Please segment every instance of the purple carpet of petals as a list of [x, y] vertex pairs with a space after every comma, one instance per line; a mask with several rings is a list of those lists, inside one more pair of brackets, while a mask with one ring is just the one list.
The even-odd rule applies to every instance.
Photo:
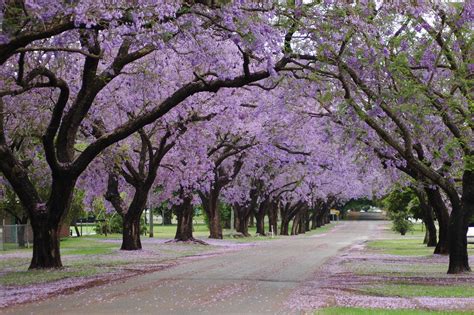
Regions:
[[[66, 255], [62, 258], [65, 266], [62, 271], [73, 271], [74, 267], [68, 267], [74, 261], [80, 260], [84, 263], [90, 261], [96, 264], [103, 261], [104, 265], [100, 273], [92, 276], [78, 277], [73, 277], [42, 283], [27, 285], [0, 285], [0, 309], [19, 304], [43, 300], [47, 298], [78, 291], [83, 289], [101, 285], [106, 286], [138, 275], [157, 271], [174, 266], [181, 263], [186, 263], [195, 260], [202, 259], [245, 248], [259, 245], [255, 243], [239, 243], [223, 240], [205, 240], [210, 246], [195, 245], [187, 246], [177, 243], [165, 244], [167, 240], [163, 239], [145, 239], [141, 241], [145, 249], [137, 251], [123, 251], [117, 250], [110, 254], [85, 256], [75, 255]], [[26, 271], [31, 253], [27, 252], [7, 253], [0, 255], [0, 261], [10, 259], [23, 259], [25, 263], [24, 269]], [[231, 295], [241, 288], [233, 287], [218, 294], [221, 298]], [[198, 248], [196, 253], [188, 255], [183, 252]], [[120, 242], [122, 240], [104, 240], [103, 242]], [[10, 272], [8, 268], [3, 268], [2, 273]]]
[[[448, 263], [448, 257], [437, 255], [426, 257], [399, 256], [383, 254], [378, 254], [370, 252], [360, 245], [355, 245], [340, 255], [331, 259], [316, 273], [310, 277], [294, 292], [286, 304], [292, 309], [303, 311], [307, 311], [327, 307], [352, 307], [369, 308], [402, 309], [449, 310], [467, 310], [474, 311], [474, 297], [455, 298], [422, 296], [411, 297], [383, 296], [370, 295], [360, 289], [368, 285], [409, 283], [411, 284], [445, 286], [452, 285], [462, 285], [469, 286], [474, 284], [474, 274], [449, 275], [445, 273]], [[422, 265], [429, 271], [431, 266], [443, 265], [443, 272], [418, 272], [414, 271], [407, 274], [408, 266]], [[369, 265], [365, 272], [357, 272], [354, 266]], [[470, 265], [474, 265], [474, 260], [471, 256]], [[391, 270], [385, 272], [378, 270]]]

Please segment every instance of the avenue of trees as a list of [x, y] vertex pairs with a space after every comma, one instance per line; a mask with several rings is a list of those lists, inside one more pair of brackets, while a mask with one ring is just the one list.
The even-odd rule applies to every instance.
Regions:
[[[192, 241], [193, 208], [200, 203], [208, 219], [211, 238], [223, 238], [219, 206], [224, 203], [235, 213], [235, 228], [247, 236], [249, 220], [254, 216], [258, 233], [277, 232], [284, 235], [301, 233], [326, 223], [329, 209], [350, 199], [379, 197], [398, 187], [410, 190], [429, 233], [428, 245], [434, 247], [434, 254], [449, 255], [449, 273], [469, 272], [466, 231], [474, 212], [473, 27], [473, 4], [467, 3], [402, 1], [254, 1], [194, 0], [172, 1], [107, 1], [5, 0], [0, 9], [0, 160], [2, 208], [23, 222], [30, 221], [34, 234], [33, 255], [30, 268], [61, 268], [58, 233], [71, 208], [79, 200], [87, 206], [100, 199], [109, 212], [116, 212], [123, 220], [123, 250], [140, 250], [140, 217], [149, 204], [166, 204], [178, 217], [177, 241]], [[22, 206], [11, 206], [17, 197]], [[264, 226], [266, 215], [271, 227]]]

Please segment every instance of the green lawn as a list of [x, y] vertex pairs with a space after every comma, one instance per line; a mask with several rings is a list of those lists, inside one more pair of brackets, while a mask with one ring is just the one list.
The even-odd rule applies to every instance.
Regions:
[[400, 315], [412, 315], [451, 314], [455, 315], [460, 314], [465, 315], [471, 312], [463, 312], [455, 311], [451, 312], [447, 311], [431, 311], [421, 310], [399, 309], [394, 310], [386, 309], [381, 309], [373, 308], [375, 309], [362, 308], [336, 307], [331, 307], [315, 311], [314, 314], [323, 315]]
[[[62, 255], [92, 255], [107, 254], [111, 253], [119, 248], [120, 244], [115, 243], [101, 242], [99, 237], [94, 238], [87, 236], [82, 237], [77, 237], [65, 238], [61, 240], [60, 247]], [[106, 239], [105, 237], [102, 238]]]
[[430, 248], [422, 243], [422, 239], [418, 238], [408, 238], [404, 239], [403, 238], [399, 239], [379, 240], [369, 242], [367, 245], [369, 249], [373, 249], [380, 253], [395, 255], [406, 256], [425, 256], [432, 255], [434, 248]]
[[457, 286], [453, 285], [448, 286], [442, 285], [423, 285], [404, 283], [396, 284], [398, 283], [392, 283], [388, 284], [381, 284], [361, 286], [358, 289], [364, 293], [372, 295], [390, 296], [409, 297], [423, 296], [436, 297], [474, 297], [474, 286], [464, 285]]
[[[367, 247], [370, 249], [380, 253], [403, 256], [429, 256], [433, 254], [434, 248], [432, 247], [427, 247], [423, 242], [424, 234], [425, 232], [421, 224], [415, 224], [413, 232], [408, 232], [407, 235], [403, 236], [392, 231], [387, 231], [389, 239], [377, 240], [368, 242]], [[468, 247], [470, 255], [474, 255], [474, 244], [469, 244]]]
[[103, 273], [100, 269], [89, 266], [85, 266], [81, 268], [73, 267], [75, 268], [65, 268], [58, 270], [27, 270], [7, 273], [4, 275], [0, 276], [0, 285], [14, 285], [16, 286], [33, 284], [44, 283], [67, 278], [76, 277], [80, 277], [91, 276], [96, 274]]
[[[386, 239], [375, 240], [367, 243], [368, 254], [387, 254], [401, 257], [396, 259], [381, 256], [371, 260], [352, 260], [344, 263], [344, 267], [349, 271], [357, 275], [374, 276], [385, 276], [391, 279], [383, 283], [375, 282], [354, 287], [363, 294], [378, 296], [414, 297], [418, 296], [441, 297], [474, 297], [474, 288], [471, 284], [474, 279], [465, 274], [463, 282], [454, 282], [450, 285], [420, 284], [423, 279], [450, 279], [457, 276], [447, 274], [448, 264], [448, 257], [433, 256], [433, 247], [428, 248], [423, 242], [424, 233], [418, 224], [413, 233], [402, 236], [392, 231], [387, 231], [385, 235]], [[474, 255], [474, 245], [470, 244], [468, 248], [470, 256]]]

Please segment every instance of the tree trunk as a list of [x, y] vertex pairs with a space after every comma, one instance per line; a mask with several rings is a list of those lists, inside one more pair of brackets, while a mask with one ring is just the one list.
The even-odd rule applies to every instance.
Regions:
[[427, 247], [436, 247], [437, 245], [437, 240], [436, 227], [433, 220], [432, 216], [431, 215], [431, 220], [427, 219], [429, 220], [425, 222], [426, 230], [428, 234], [427, 243], [426, 242]]
[[271, 202], [268, 213], [269, 222], [270, 228], [270, 232], [274, 231], [273, 232], [273, 234], [276, 235], [278, 234], [278, 204], [275, 202]]
[[467, 244], [467, 240], [466, 236], [467, 232], [467, 224], [464, 223], [463, 217], [461, 211], [453, 209], [451, 216], [450, 224], [449, 229], [449, 246], [450, 250], [449, 259], [449, 265], [448, 274], [455, 274], [470, 271], [468, 259]]
[[449, 227], [449, 214], [448, 209], [445, 204], [440, 193], [439, 189], [424, 188], [428, 197], [428, 201], [435, 213], [438, 221], [439, 229], [438, 242], [434, 251], [434, 254], [448, 255], [449, 253], [448, 231]]
[[18, 226], [17, 227], [17, 239], [18, 245], [20, 248], [24, 248], [26, 247], [26, 243], [25, 234], [26, 228], [24, 225], [20, 225]]
[[323, 208], [318, 211], [318, 212], [316, 220], [316, 227], [318, 228], [323, 226], [324, 225], [325, 225], [324, 217], [325, 209]]
[[316, 229], [317, 227], [318, 210], [317, 209], [313, 209], [312, 211], [311, 224], [311, 230]]
[[256, 225], [256, 233], [261, 235], [265, 235], [265, 227], [264, 220], [266, 212], [266, 202], [262, 202], [259, 207], [258, 211], [255, 213]]
[[33, 256], [30, 264], [29, 269], [56, 268], [62, 267], [62, 264], [60, 256], [59, 237], [59, 224], [53, 225], [46, 217], [41, 219], [35, 219], [31, 220], [33, 232]]
[[176, 208], [176, 212], [178, 223], [176, 232], [175, 236], [175, 240], [180, 241], [187, 241], [194, 240], [193, 233], [193, 220], [194, 210], [192, 204], [192, 199], [188, 197], [183, 199], [183, 203]]
[[281, 222], [281, 226], [280, 235], [289, 235], [289, 221], [286, 215], [282, 215]]
[[53, 176], [53, 181], [51, 187], [51, 193], [47, 204], [37, 204], [35, 209], [27, 212], [30, 214], [30, 220], [33, 231], [33, 255], [29, 269], [56, 268], [62, 267], [60, 255], [60, 250], [59, 233], [63, 218], [67, 216], [72, 198], [75, 185], [75, 179], [65, 175], [60, 177]]
[[324, 215], [324, 224], [329, 224], [330, 222], [329, 210], [327, 210], [327, 211]]
[[242, 233], [242, 234], [247, 237], [251, 235], [248, 232], [248, 223], [249, 221], [248, 208], [244, 206], [236, 205], [235, 205], [232, 210], [236, 215], [237, 220], [236, 221], [237, 225], [236, 226], [236, 231]]
[[454, 274], [471, 271], [469, 264], [467, 245], [467, 233], [469, 222], [474, 213], [474, 171], [465, 170], [463, 176], [463, 188], [460, 208], [452, 202], [452, 209], [449, 228], [449, 247], [450, 251], [449, 258], [449, 265], [448, 274]]
[[437, 232], [433, 216], [433, 210], [428, 201], [424, 190], [417, 188], [415, 191], [419, 201], [422, 212], [423, 217], [423, 221], [426, 227], [426, 233], [425, 237], [426, 243], [428, 247], [437, 247]]
[[219, 189], [213, 188], [210, 192], [206, 194], [204, 193], [200, 193], [201, 198], [203, 207], [208, 217], [210, 234], [209, 238], [218, 239], [223, 239], [222, 228], [220, 221], [220, 214], [218, 206], [218, 199]]
[[142, 249], [140, 237], [140, 214], [127, 213], [123, 217], [123, 229], [122, 233], [123, 238], [122, 243], [121, 250], [138, 250]]
[[294, 217], [293, 222], [291, 233], [291, 235], [297, 235], [299, 231], [300, 221], [300, 214], [298, 214]]
[[310, 225], [311, 222], [310, 217], [310, 213], [309, 208], [306, 208], [304, 218], [304, 232], [301, 233], [307, 232], [311, 230]]
[[26, 225], [28, 221], [28, 217], [27, 216], [23, 216], [18, 222], [17, 231], [17, 238], [18, 246], [21, 248], [25, 248], [26, 246], [26, 230], [27, 226]]

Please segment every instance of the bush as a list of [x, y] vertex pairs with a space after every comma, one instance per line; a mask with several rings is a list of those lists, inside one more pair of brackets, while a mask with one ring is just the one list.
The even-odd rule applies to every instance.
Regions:
[[413, 223], [407, 219], [407, 214], [403, 212], [396, 212], [398, 213], [393, 213], [391, 214], [392, 224], [393, 222], [392, 229], [397, 232], [398, 232], [402, 235], [404, 235], [408, 232], [413, 230]]
[[412, 188], [408, 187], [404, 187], [395, 189], [386, 196], [383, 201], [384, 206], [388, 211], [389, 216], [393, 224], [392, 229], [402, 235], [404, 235], [409, 231], [413, 230], [413, 223], [407, 219], [414, 216], [416, 217], [420, 215], [420, 209], [418, 200]]
[[[109, 214], [105, 216], [105, 221], [100, 221], [96, 222], [96, 226], [95, 229], [98, 234], [105, 234], [105, 228], [107, 229], [106, 233], [115, 233], [122, 234], [123, 220], [121, 216], [116, 213], [112, 213], [114, 214]], [[145, 234], [147, 231], [147, 226], [143, 215], [140, 220], [140, 234]]]
[[[231, 214], [232, 209], [231, 206], [225, 203], [221, 202], [219, 202], [218, 207], [220, 214], [220, 223], [223, 228], [230, 228], [230, 224]], [[202, 209], [203, 218], [204, 216], [204, 221], [208, 228], [210, 228], [209, 225], [209, 219], [206, 212]]]

